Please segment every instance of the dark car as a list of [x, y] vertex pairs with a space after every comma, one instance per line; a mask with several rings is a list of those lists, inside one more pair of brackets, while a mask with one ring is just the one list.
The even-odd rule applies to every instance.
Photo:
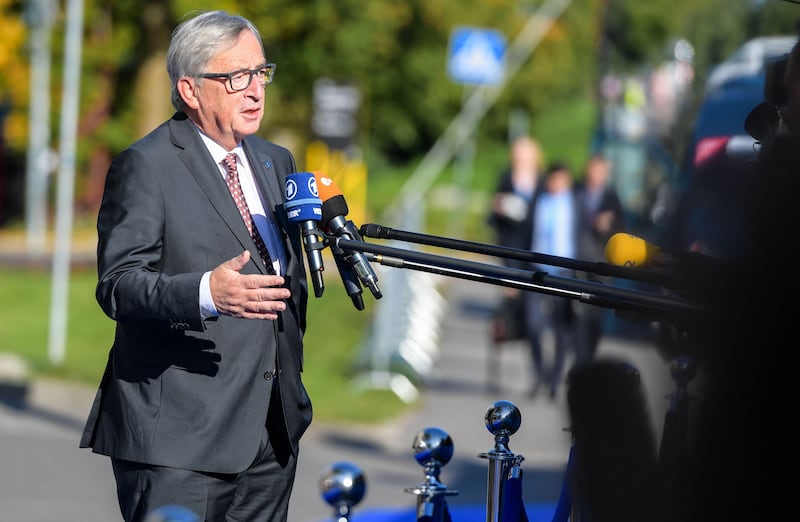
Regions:
[[725, 71], [725, 75], [712, 73], [694, 122], [681, 169], [679, 204], [663, 241], [665, 248], [676, 251], [696, 251], [724, 259], [736, 253], [740, 222], [741, 198], [746, 197], [745, 184], [759, 145], [744, 126], [751, 111], [770, 97], [770, 92], [779, 81], [776, 76], [780, 69], [775, 67], [789, 52], [796, 38], [775, 37], [770, 40], [771, 46], [763, 48], [756, 63], [748, 62], [746, 67], [735, 60], [719, 66], [715, 72]]
[[725, 86], [709, 93], [699, 110], [682, 169], [683, 175], [680, 202], [672, 226], [667, 233], [668, 248], [672, 250], [685, 251], [699, 251], [717, 257], [728, 257], [736, 245], [736, 236], [739, 225], [737, 211], [750, 164], [755, 159], [758, 143], [745, 130], [744, 121], [753, 108], [764, 100], [764, 77], [760, 76]]

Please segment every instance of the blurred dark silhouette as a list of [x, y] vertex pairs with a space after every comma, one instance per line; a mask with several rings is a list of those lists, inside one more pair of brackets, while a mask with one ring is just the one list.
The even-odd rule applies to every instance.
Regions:
[[796, 44], [789, 55], [784, 77], [785, 104], [777, 107], [781, 119], [773, 133], [760, 139], [760, 148], [747, 181], [741, 206], [742, 224], [739, 249], [732, 255], [729, 285], [720, 285], [721, 296], [714, 296], [719, 318], [708, 322], [700, 337], [701, 359], [706, 375], [702, 399], [698, 404], [696, 435], [692, 441], [693, 452], [688, 475], [692, 480], [685, 486], [692, 520], [767, 520], [777, 518], [791, 497], [791, 487], [779, 471], [791, 469], [793, 461], [787, 462], [794, 438], [788, 427], [793, 387], [792, 342], [797, 307], [790, 301], [800, 288], [793, 259], [795, 248], [792, 238], [797, 232], [797, 200], [800, 195], [800, 112], [800, 47]]
[[[576, 229], [576, 258], [587, 261], [605, 261], [605, 245], [612, 235], [623, 230], [625, 223], [625, 212], [619, 196], [611, 182], [611, 161], [602, 154], [594, 154], [588, 159], [583, 179], [573, 187], [577, 214]], [[598, 346], [604, 332], [604, 324], [610, 313], [609, 309], [589, 304], [574, 302], [573, 306], [576, 318], [575, 364], [591, 361], [594, 357]], [[596, 282], [610, 283], [609, 278], [590, 272], [576, 274], [576, 276]]]
[[[596, 458], [599, 469], [583, 470], [605, 480], [597, 481], [610, 496], [621, 485], [635, 485], [630, 498], [615, 507], [585, 488], [578, 488], [583, 503], [603, 513], [590, 520], [625, 520], [645, 500], [661, 508], [657, 516], [651, 512], [639, 520], [662, 520], [666, 522], [753, 521], [782, 519], [791, 507], [795, 483], [785, 477], [795, 468], [794, 437], [790, 417], [796, 394], [793, 337], [797, 307], [792, 300], [800, 290], [794, 259], [794, 240], [798, 226], [797, 203], [800, 193], [800, 42], [788, 55], [782, 77], [785, 97], [776, 96], [776, 84], [767, 83], [764, 99], [768, 105], [759, 107], [748, 123], [748, 131], [759, 128], [757, 155], [737, 160], [732, 154], [719, 159], [734, 168], [735, 186], [725, 206], [733, 219], [733, 240], [722, 256], [707, 243], [690, 246], [684, 253], [698, 256], [676, 256], [675, 272], [682, 282], [676, 290], [682, 297], [705, 306], [705, 313], [668, 326], [675, 330], [675, 353], [689, 356], [697, 363], [698, 375], [686, 437], [685, 462], [670, 463], [673, 483], [659, 485], [662, 489], [653, 497], [644, 463], [650, 462], [650, 453], [638, 458], [649, 439], [645, 433], [630, 448], [607, 435], [617, 417], [570, 403], [573, 426], [583, 430], [575, 433], [576, 450], [582, 442]], [[609, 385], [574, 377], [567, 396], [577, 395], [587, 401], [609, 396]], [[634, 419], [642, 410], [628, 395], [627, 416]], [[604, 369], [595, 362], [582, 372], [603, 375]], [[623, 419], [613, 433], [625, 433]], [[647, 476], [641, 484], [635, 478]]]
[[661, 520], [661, 507], [658, 499], [657, 464], [655, 438], [637, 369], [623, 361], [599, 357], [594, 361], [577, 365], [569, 372], [567, 400], [574, 446], [574, 462], [568, 476], [578, 510], [591, 522], [657, 522]]

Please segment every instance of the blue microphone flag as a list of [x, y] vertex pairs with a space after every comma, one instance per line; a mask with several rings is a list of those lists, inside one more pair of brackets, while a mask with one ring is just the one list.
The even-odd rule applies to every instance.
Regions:
[[285, 186], [285, 193], [286, 199], [285, 206], [289, 221], [296, 223], [306, 221], [320, 221], [322, 214], [322, 204], [319, 194], [315, 176], [310, 172], [301, 172], [297, 173], [292, 173], [287, 176]]

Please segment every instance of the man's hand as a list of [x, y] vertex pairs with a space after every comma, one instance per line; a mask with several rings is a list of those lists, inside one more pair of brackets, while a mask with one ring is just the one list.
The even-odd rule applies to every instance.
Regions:
[[276, 320], [279, 312], [285, 310], [286, 306], [285, 300], [290, 297], [290, 291], [282, 286], [285, 280], [280, 276], [276, 275], [241, 274], [240, 270], [250, 261], [250, 253], [246, 249], [243, 253], [221, 264], [212, 271], [210, 277], [210, 290], [215, 306], [220, 314], [242, 318]]

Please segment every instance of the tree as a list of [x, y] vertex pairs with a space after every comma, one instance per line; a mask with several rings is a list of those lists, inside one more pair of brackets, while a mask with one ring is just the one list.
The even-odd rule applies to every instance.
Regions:
[[[208, 1], [208, 8], [223, 8], [243, 14], [255, 22], [262, 33], [268, 58], [278, 64], [275, 82], [267, 90], [264, 136], [290, 132], [299, 157], [310, 133], [313, 82], [322, 77], [354, 84], [363, 94], [364, 103], [359, 115], [360, 141], [388, 160], [404, 162], [424, 154], [460, 110], [464, 88], [449, 80], [445, 70], [449, 35], [456, 26], [477, 26], [499, 30], [511, 41], [544, 0], [452, 0], [428, 1], [291, 0]], [[510, 110], [522, 109], [535, 118], [554, 107], [593, 102], [599, 71], [601, 42], [608, 41], [608, 67], [631, 70], [664, 55], [665, 43], [677, 36], [687, 37], [696, 48], [698, 70], [717, 61], [744, 39], [746, 31], [767, 31], [769, 27], [787, 25], [786, 2], [770, 0], [785, 5], [755, 18], [749, 3], [712, 0], [698, 4], [692, 0], [576, 0], [572, 1], [482, 122], [481, 133], [490, 140], [505, 141]], [[97, 205], [109, 158], [171, 114], [164, 57], [170, 33], [182, 17], [198, 8], [191, 0], [116, 0], [86, 4], [77, 189], [81, 208], [90, 214]], [[10, 147], [18, 151], [25, 147], [27, 103], [25, 32], [19, 1], [0, 0], [0, 18], [4, 27], [0, 93], [11, 106], [4, 132]], [[63, 22], [59, 17], [53, 35], [53, 115], [58, 111]], [[741, 21], [758, 19], [749, 25]]]

